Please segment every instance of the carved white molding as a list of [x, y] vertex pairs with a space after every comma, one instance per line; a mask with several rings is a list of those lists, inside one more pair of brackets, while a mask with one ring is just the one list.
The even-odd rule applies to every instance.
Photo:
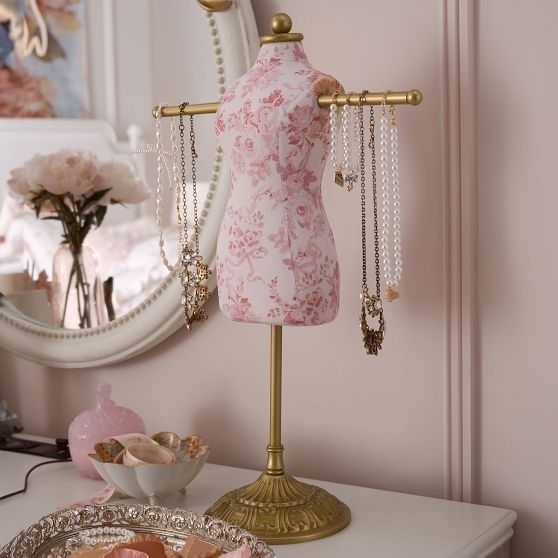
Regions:
[[443, 170], [445, 189], [444, 207], [445, 223], [444, 229], [446, 334], [446, 383], [445, 387], [446, 435], [446, 473], [445, 486], [446, 498], [473, 502], [476, 496], [477, 429], [477, 313], [476, 278], [477, 272], [476, 249], [476, 210], [475, 104], [476, 92], [475, 40], [475, 0], [442, 0], [442, 18], [443, 122], [444, 144]]

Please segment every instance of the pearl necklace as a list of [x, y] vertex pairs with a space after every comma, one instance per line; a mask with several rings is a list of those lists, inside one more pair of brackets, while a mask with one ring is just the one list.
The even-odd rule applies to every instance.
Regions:
[[329, 121], [330, 149], [330, 160], [332, 164], [334, 173], [334, 180], [336, 184], [342, 187], [344, 186], [343, 176], [337, 160], [337, 129], [338, 131], [337, 113], [338, 107], [336, 101], [337, 93], [334, 96], [334, 101], [330, 104]]
[[[207, 317], [203, 303], [209, 298], [209, 288], [203, 283], [213, 274], [208, 265], [204, 263], [199, 251], [199, 226], [197, 212], [196, 166], [195, 161], [198, 156], [195, 149], [195, 137], [193, 120], [190, 116], [190, 130], [189, 134], [192, 170], [191, 174], [193, 194], [193, 229], [192, 240], [188, 238], [185, 149], [184, 126], [182, 114], [180, 116], [180, 147], [177, 138], [177, 129], [174, 119], [170, 119], [170, 135], [171, 149], [170, 153], [164, 150], [162, 134], [162, 109], [167, 105], [163, 103], [158, 105], [155, 123], [156, 137], [155, 144], [149, 144], [143, 149], [133, 151], [133, 153], [157, 153], [156, 221], [158, 232], [159, 249], [164, 265], [169, 271], [178, 273], [182, 286], [181, 301], [186, 328], [190, 329], [193, 323], [204, 321]], [[164, 175], [166, 171], [171, 192], [175, 191], [178, 233], [178, 262], [174, 265], [169, 262], [165, 249], [163, 220], [164, 188]], [[180, 110], [184, 109], [187, 103], [183, 103]]]
[[[329, 123], [330, 145], [330, 158], [334, 171], [334, 179], [336, 184], [347, 189], [347, 191], [351, 191], [357, 180], [358, 176], [354, 170], [351, 158], [350, 106], [347, 102], [343, 105], [341, 113], [341, 127], [342, 133], [341, 137], [343, 153], [342, 165], [339, 165], [337, 158], [337, 130], [338, 126], [337, 119], [337, 113], [338, 109], [337, 98], [340, 93], [335, 93], [333, 97], [333, 101], [330, 105]], [[356, 128], [353, 135], [353, 140], [356, 140]], [[348, 93], [347, 100], [350, 95]]]
[[[380, 120], [380, 164], [382, 199], [382, 219], [380, 239], [380, 248], [383, 266], [383, 270], [386, 287], [385, 298], [389, 303], [400, 296], [397, 290], [402, 274], [402, 264], [400, 214], [400, 192], [398, 162], [398, 135], [395, 106], [391, 105], [389, 111], [391, 126], [388, 122], [388, 112], [384, 98]], [[393, 244], [393, 258], [390, 249], [390, 236]], [[388, 151], [390, 161], [391, 165], [388, 165]]]
[[[177, 204], [178, 204], [180, 187], [178, 177], [178, 150], [176, 144], [176, 126], [172, 119], [170, 124], [171, 142], [171, 152], [165, 151], [163, 145], [161, 121], [162, 119], [162, 109], [168, 105], [165, 103], [160, 103], [157, 108], [155, 123], [155, 132], [156, 140], [154, 144], [146, 144], [143, 149], [136, 149], [131, 151], [132, 154], [147, 153], [155, 153], [157, 156], [157, 177], [156, 200], [156, 221], [158, 236], [159, 251], [164, 264], [168, 271], [172, 273], [178, 270], [179, 264], [171, 264], [166, 254], [165, 248], [163, 218], [164, 200], [163, 196], [164, 180], [164, 172], [166, 172], [169, 184], [173, 184], [177, 193]], [[182, 221], [178, 205], [177, 205], [178, 231], [178, 242], [179, 254], [182, 243], [182, 227], [180, 227]], [[169, 161], [173, 165], [169, 166]]]

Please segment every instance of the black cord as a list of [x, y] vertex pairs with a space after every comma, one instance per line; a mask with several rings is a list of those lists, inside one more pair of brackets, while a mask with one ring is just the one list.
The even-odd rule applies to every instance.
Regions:
[[0, 501], [16, 495], [21, 494], [26, 492], [28, 486], [28, 482], [30, 474], [36, 469], [42, 466], [50, 464], [58, 463], [62, 463], [71, 461], [71, 459], [66, 459], [62, 460], [58, 459], [60, 460], [55, 460], [47, 461], [39, 463], [31, 468], [27, 473], [25, 477], [23, 489], [1, 496], [0, 497]]

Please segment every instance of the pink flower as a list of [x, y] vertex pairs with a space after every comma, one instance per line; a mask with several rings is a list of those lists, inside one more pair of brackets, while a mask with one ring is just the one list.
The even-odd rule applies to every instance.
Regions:
[[25, 173], [23, 168], [16, 168], [10, 171], [11, 176], [7, 182], [8, 186], [13, 193], [19, 196], [24, 196], [28, 195], [30, 190], [29, 186], [25, 177]]
[[49, 192], [58, 195], [71, 194], [77, 197], [83, 195], [93, 188], [98, 169], [97, 158], [93, 153], [67, 149], [63, 149], [57, 152], [38, 159], [34, 156], [25, 166], [26, 170], [33, 179], [33, 183], [37, 183]]
[[143, 202], [150, 196], [150, 192], [145, 182], [138, 177], [131, 166], [123, 162], [113, 161], [99, 163], [98, 175], [93, 189], [96, 191], [109, 188], [110, 190], [99, 203], [104, 204], [113, 203], [134, 204]]

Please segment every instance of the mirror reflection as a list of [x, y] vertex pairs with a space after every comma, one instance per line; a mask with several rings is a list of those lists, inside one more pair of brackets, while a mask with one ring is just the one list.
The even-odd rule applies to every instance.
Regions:
[[[180, 23], [165, 20], [173, 10], [152, 14], [158, 21], [153, 26], [152, 49], [173, 64], [180, 60], [181, 71], [172, 73], [161, 67], [161, 77], [143, 85], [151, 94], [126, 107], [125, 116], [115, 123], [120, 136], [128, 128], [127, 140], [116, 141], [116, 130], [99, 115], [90, 93], [98, 88], [94, 57], [103, 49], [94, 41], [103, 42], [103, 35], [94, 29], [102, 4], [75, 0], [29, 2], [14, 0], [0, 0], [0, 304], [11, 312], [25, 315], [30, 320], [56, 328], [77, 329], [96, 327], [123, 316], [144, 301], [169, 274], [160, 255], [161, 232], [170, 263], [179, 257], [175, 195], [169, 173], [158, 193], [156, 177], [157, 157], [148, 149], [155, 139], [150, 120], [150, 107], [162, 98], [170, 103], [210, 101], [218, 97], [214, 41], [205, 14], [194, 1], [176, 7], [185, 13]], [[210, 180], [216, 180], [212, 166], [215, 149], [212, 118], [196, 120], [196, 132], [200, 143], [198, 169], [198, 204], [206, 215], [210, 204], [205, 203]], [[123, 34], [117, 26], [129, 24], [115, 17], [116, 35]], [[172, 159], [165, 160], [165, 171], [172, 167]], [[160, 219], [155, 218], [157, 205], [160, 209]], [[33, 27], [36, 35], [23, 32]], [[208, 71], [196, 71], [203, 65]]]

